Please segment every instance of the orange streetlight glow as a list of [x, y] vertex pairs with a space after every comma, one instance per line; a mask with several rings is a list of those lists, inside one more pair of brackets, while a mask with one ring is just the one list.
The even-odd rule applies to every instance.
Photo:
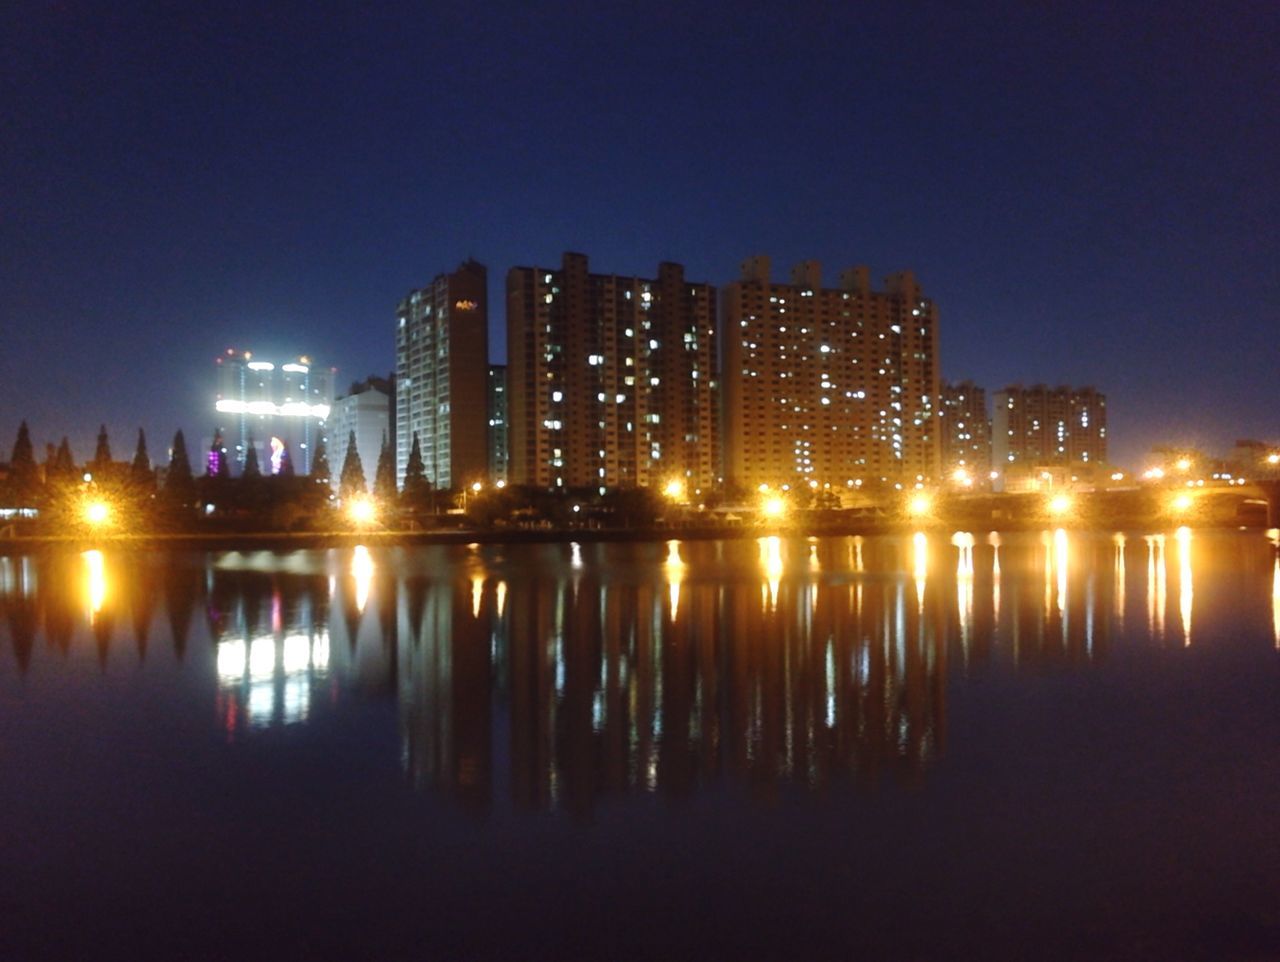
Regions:
[[91, 501], [84, 507], [84, 518], [91, 526], [100, 527], [107, 524], [111, 519], [111, 507], [104, 501]]
[[1052, 515], [1060, 517], [1066, 514], [1071, 510], [1072, 502], [1070, 498], [1064, 494], [1059, 494], [1050, 499], [1048, 503], [1048, 510]]
[[917, 493], [912, 495], [907, 504], [907, 509], [909, 514], [915, 517], [919, 517], [928, 514], [932, 507], [932, 499], [928, 494], [922, 493]]
[[357, 497], [348, 504], [347, 511], [351, 520], [360, 526], [374, 523], [377, 518], [377, 507], [373, 500], [367, 497]]
[[762, 506], [762, 512], [765, 517], [771, 519], [778, 519], [785, 515], [786, 511], [786, 504], [783, 498], [774, 494], [764, 500]]

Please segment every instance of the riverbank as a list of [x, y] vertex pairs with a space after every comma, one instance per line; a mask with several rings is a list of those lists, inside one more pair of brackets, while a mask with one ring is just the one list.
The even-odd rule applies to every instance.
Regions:
[[[1071, 530], [1098, 530], [1147, 533], [1168, 530], [1182, 525], [1127, 518], [1112, 524], [1076, 524], [1029, 521], [977, 526], [937, 521], [861, 521], [854, 523], [790, 523], [770, 525], [664, 525], [641, 528], [553, 527], [523, 528], [439, 528], [420, 530], [338, 530], [322, 532], [260, 532], [82, 533], [59, 536], [26, 534], [0, 539], [0, 555], [21, 555], [48, 549], [88, 550], [107, 546], [142, 550], [165, 549], [217, 551], [285, 551], [355, 546], [380, 547], [444, 544], [499, 544], [578, 542], [643, 542], [751, 539], [768, 536], [791, 537], [831, 537], [905, 535], [921, 530], [929, 533], [1002, 531], [1023, 532], [1062, 527]], [[1185, 526], [1196, 529], [1251, 530], [1265, 532], [1264, 527], [1191, 522]]]

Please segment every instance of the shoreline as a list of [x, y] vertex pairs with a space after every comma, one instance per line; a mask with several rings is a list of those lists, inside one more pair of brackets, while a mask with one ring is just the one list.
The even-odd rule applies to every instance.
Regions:
[[1071, 531], [1148, 532], [1187, 527], [1198, 530], [1254, 530], [1263, 535], [1270, 529], [1257, 525], [1149, 523], [1127, 517], [1109, 525], [1024, 522], [967, 526], [962, 522], [948, 524], [935, 520], [923, 523], [899, 522], [873, 524], [680, 526], [641, 528], [544, 528], [392, 530], [345, 530], [321, 532], [201, 532], [128, 534], [18, 535], [0, 539], [0, 556], [28, 554], [50, 548], [85, 550], [101, 547], [135, 547], [145, 550], [166, 549], [220, 551], [262, 550], [275, 551], [311, 550], [362, 545], [373, 547], [464, 544], [500, 544], [594, 542], [649, 543], [670, 541], [749, 540], [764, 537], [864, 537], [962, 531], [1023, 533], [1061, 528]]

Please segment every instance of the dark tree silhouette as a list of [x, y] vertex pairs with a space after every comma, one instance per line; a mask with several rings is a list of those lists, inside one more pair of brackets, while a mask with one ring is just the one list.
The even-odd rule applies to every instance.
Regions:
[[214, 439], [210, 449], [206, 467], [206, 476], [225, 479], [230, 477], [230, 464], [227, 449], [220, 431], [215, 430]]
[[195, 485], [183, 432], [179, 430], [175, 433], [170, 458], [170, 463], [165, 482], [164, 491], [172, 500], [179, 502], [189, 502], [194, 498]]
[[28, 425], [24, 419], [20, 425], [10, 461], [9, 489], [12, 499], [28, 503], [39, 494], [39, 481], [38, 468], [30, 439]]
[[77, 474], [76, 467], [67, 437], [65, 435], [61, 441], [49, 470], [47, 478], [49, 482], [61, 485], [74, 483]]
[[366, 492], [366, 482], [361, 460], [357, 448], [355, 433], [353, 429], [349, 434], [348, 442], [339, 481], [339, 495], [343, 500]]
[[94, 474], [108, 470], [112, 462], [112, 458], [107, 430], [102, 423], [98, 434], [94, 457], [91, 463], [91, 467]]
[[395, 501], [397, 494], [395, 471], [394, 455], [385, 431], [382, 438], [382, 445], [376, 470], [374, 485], [374, 496], [385, 503], [391, 503]]
[[250, 436], [248, 443], [248, 447], [244, 467], [242, 473], [242, 477], [248, 479], [257, 479], [261, 477], [261, 472], [255, 440]]
[[133, 484], [140, 487], [148, 487], [154, 484], [154, 476], [147, 448], [144, 431], [139, 427], [138, 438], [135, 453], [130, 469], [130, 479]]
[[318, 443], [313, 456], [310, 474], [311, 479], [318, 484], [329, 485], [331, 480], [331, 471], [327, 457], [326, 445], [322, 437]]
[[414, 508], [419, 508], [425, 505], [430, 496], [431, 486], [425, 475], [425, 470], [422, 458], [418, 433], [414, 431], [413, 436], [411, 450], [407, 464], [402, 493], [405, 503]]

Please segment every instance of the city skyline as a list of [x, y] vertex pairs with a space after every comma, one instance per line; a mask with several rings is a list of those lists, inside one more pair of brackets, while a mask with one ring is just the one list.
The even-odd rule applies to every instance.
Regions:
[[[1135, 467], [1152, 444], [1173, 443], [1225, 450], [1237, 436], [1274, 440], [1280, 388], [1273, 379], [1278, 240], [1268, 226], [1277, 204], [1275, 43], [1280, 11], [1240, 4], [1208, 11], [1179, 2], [1152, 15], [1115, 8], [837, 11], [810, 4], [744, 14], [729, 6], [583, 14], [571, 5], [496, 12], [485, 20], [385, 11], [293, 18], [284, 7], [233, 13], [16, 9], [6, 17], [4, 96], [13, 111], [0, 171], [14, 198], [0, 226], [6, 256], [0, 288], [0, 409], [14, 425], [25, 417], [38, 443], [68, 434], [83, 457], [100, 422], [120, 438], [142, 426], [153, 440], [205, 431], [205, 386], [190, 375], [210, 356], [238, 344], [281, 358], [316, 351], [347, 380], [390, 370], [389, 316], [400, 293], [470, 254], [490, 266], [489, 299], [501, 298], [502, 273], [510, 264], [553, 263], [561, 250], [582, 250], [621, 275], [643, 276], [663, 259], [684, 264], [688, 275], [722, 285], [742, 258], [767, 250], [778, 262], [872, 263], [879, 272], [913, 269], [941, 307], [941, 377], [997, 389], [1010, 383], [1095, 384], [1112, 402], [1112, 461]], [[493, 362], [506, 361], [502, 316], [489, 315]]]

